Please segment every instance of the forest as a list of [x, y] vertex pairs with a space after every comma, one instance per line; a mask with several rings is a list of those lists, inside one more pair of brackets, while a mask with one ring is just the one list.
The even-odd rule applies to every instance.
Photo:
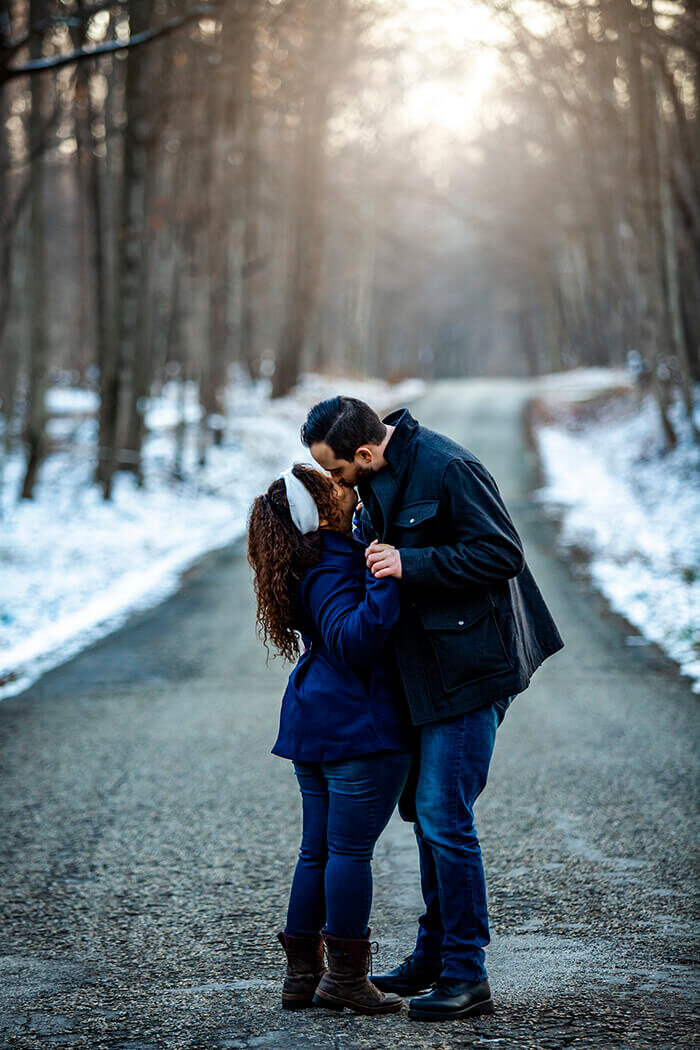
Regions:
[[1, 0], [0, 15], [0, 418], [3, 456], [23, 453], [21, 497], [30, 500], [51, 444], [46, 393], [56, 381], [94, 392], [98, 404], [92, 455], [94, 481], [109, 500], [117, 470], [141, 479], [148, 399], [167, 382], [197, 391], [200, 461], [221, 439], [230, 382], [268, 380], [272, 399], [285, 396], [305, 372], [384, 379], [538, 375], [581, 366], [628, 366], [655, 399], [669, 448], [677, 441], [670, 405], [678, 395], [692, 418], [693, 383], [700, 378], [700, 13], [691, 0], [150, 0]]

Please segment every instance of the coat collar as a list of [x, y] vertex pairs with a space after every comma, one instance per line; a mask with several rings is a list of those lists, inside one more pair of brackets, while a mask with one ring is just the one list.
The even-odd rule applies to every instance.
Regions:
[[[371, 489], [382, 515], [382, 522], [374, 523], [381, 541], [385, 541], [400, 492], [400, 478], [407, 465], [406, 452], [418, 429], [419, 425], [407, 408], [395, 410], [381, 421], [395, 427], [385, 449], [384, 456], [388, 465], [367, 478], [366, 483]], [[359, 487], [362, 493], [363, 481]]]
[[[406, 407], [392, 412], [383, 418], [382, 422], [395, 428], [386, 446], [384, 455], [390, 471], [395, 475], [399, 475], [405, 467], [405, 453], [408, 445], [414, 438], [419, 426], [418, 422]], [[380, 471], [379, 476], [385, 471]]]

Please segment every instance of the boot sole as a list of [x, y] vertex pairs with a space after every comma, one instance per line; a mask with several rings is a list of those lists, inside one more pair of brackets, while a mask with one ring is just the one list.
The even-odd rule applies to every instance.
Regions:
[[410, 1008], [408, 1014], [409, 1018], [414, 1020], [433, 1021], [440, 1021], [469, 1016], [473, 1017], [484, 1014], [494, 1014], [495, 1008], [493, 998], [469, 1005], [459, 1010], [441, 1012], [436, 1010], [432, 1011], [421, 1011], [414, 1008]]
[[403, 1007], [403, 1000], [388, 1005], [380, 1004], [376, 1007], [364, 1007], [351, 1000], [346, 1000], [334, 997], [332, 998], [318, 992], [314, 994], [313, 1001], [314, 1006], [333, 1010], [339, 1012], [346, 1008], [358, 1013], [369, 1015], [385, 1014], [398, 1012]]
[[371, 983], [381, 991], [387, 993], [392, 993], [397, 994], [403, 997], [416, 996], [429, 991], [434, 987], [435, 981], [419, 986], [400, 986], [389, 984], [375, 982], [372, 977], [368, 977]]

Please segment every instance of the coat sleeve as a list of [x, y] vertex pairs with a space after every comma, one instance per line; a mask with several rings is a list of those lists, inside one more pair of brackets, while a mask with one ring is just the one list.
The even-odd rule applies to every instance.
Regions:
[[360, 510], [356, 510], [353, 516], [352, 531], [353, 537], [368, 546], [373, 539], [377, 538], [376, 532], [373, 527], [367, 509], [363, 506]]
[[450, 542], [440, 546], [413, 549], [399, 548], [402, 567], [402, 580], [407, 583], [459, 589], [470, 584], [482, 586], [516, 577], [525, 565], [521, 540], [499, 494], [495, 481], [482, 464], [456, 459], [449, 463], [443, 475], [440, 506], [445, 518], [452, 524]]
[[329, 651], [337, 658], [349, 666], [359, 666], [371, 664], [382, 650], [398, 620], [400, 608], [398, 587], [396, 581], [389, 577], [375, 579], [367, 569], [365, 575], [366, 587], [359, 586], [357, 576], [346, 575], [338, 568], [327, 566], [317, 566], [308, 571], [302, 583], [301, 596]]

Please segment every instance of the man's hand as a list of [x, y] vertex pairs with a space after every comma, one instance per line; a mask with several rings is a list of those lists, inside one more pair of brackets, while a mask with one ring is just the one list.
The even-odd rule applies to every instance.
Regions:
[[398, 549], [388, 544], [381, 543], [374, 539], [371, 544], [365, 549], [366, 560], [368, 568], [376, 578], [380, 578], [390, 576], [400, 580], [402, 574], [401, 559]]

